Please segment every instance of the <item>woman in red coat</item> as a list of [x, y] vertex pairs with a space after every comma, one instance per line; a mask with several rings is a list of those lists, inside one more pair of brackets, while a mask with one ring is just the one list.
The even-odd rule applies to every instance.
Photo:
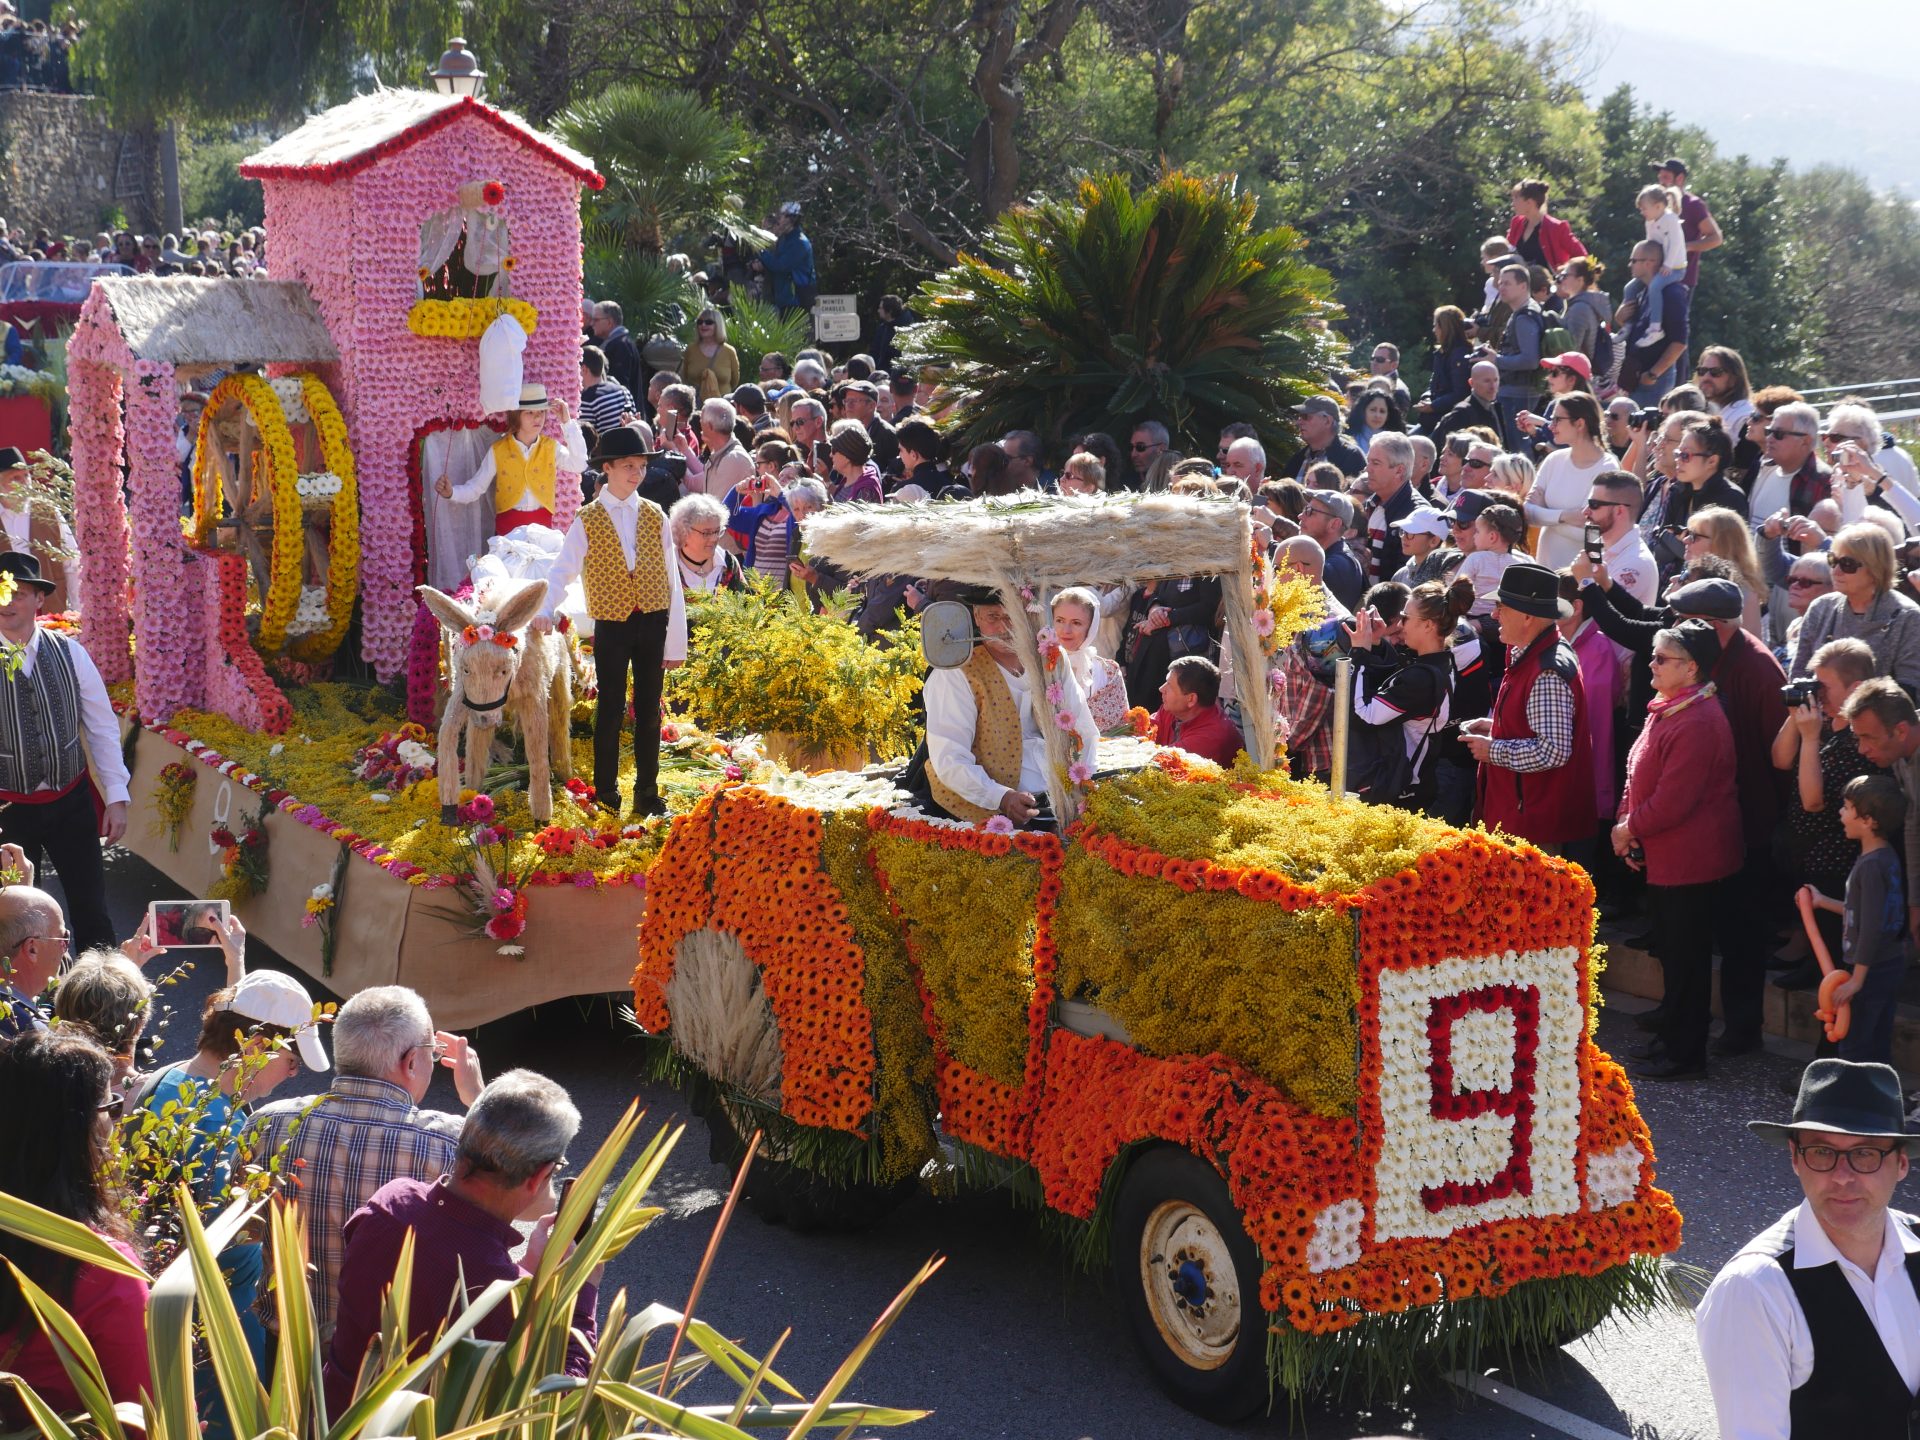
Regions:
[[1626, 789], [1612, 837], [1615, 852], [1648, 875], [1648, 901], [1664, 979], [1663, 1021], [1634, 1075], [1649, 1079], [1703, 1079], [1711, 1010], [1712, 958], [1716, 913], [1726, 902], [1718, 883], [1740, 870], [1744, 854], [1731, 728], [1710, 682], [1702, 683], [1720, 659], [1721, 646], [1712, 628], [1702, 620], [1688, 620], [1655, 636], [1651, 661], [1654, 691], [1646, 724], [1629, 754]]
[[1548, 185], [1543, 180], [1527, 179], [1517, 183], [1510, 192], [1514, 212], [1506, 237], [1516, 254], [1528, 263], [1541, 265], [1555, 273], [1569, 260], [1589, 253], [1566, 222], [1547, 213]]

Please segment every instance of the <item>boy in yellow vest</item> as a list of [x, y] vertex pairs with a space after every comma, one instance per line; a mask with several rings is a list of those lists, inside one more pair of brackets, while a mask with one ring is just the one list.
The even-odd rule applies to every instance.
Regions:
[[[508, 414], [508, 433], [491, 447], [470, 479], [456, 486], [443, 477], [435, 485], [438, 494], [459, 504], [469, 504], [491, 492], [495, 506], [495, 535], [503, 535], [520, 526], [530, 524], [552, 525], [559, 469], [581, 474], [588, 466], [584, 436], [564, 400], [549, 401], [544, 385], [524, 384], [519, 406]], [[546, 413], [551, 407], [563, 427], [561, 444], [543, 433]]]
[[605, 481], [594, 500], [580, 509], [547, 576], [548, 596], [544, 613], [533, 622], [535, 630], [551, 630], [554, 614], [572, 580], [581, 577], [588, 611], [594, 621], [594, 653], [598, 689], [594, 741], [594, 785], [598, 804], [617, 814], [622, 806], [618, 783], [620, 738], [627, 707], [627, 676], [631, 668], [633, 680], [635, 782], [633, 814], [660, 815], [666, 812], [658, 793], [659, 718], [664, 670], [678, 667], [686, 656], [687, 630], [683, 591], [668, 520], [657, 506], [637, 494], [649, 457], [638, 430], [619, 426], [602, 435], [592, 458], [602, 469]]

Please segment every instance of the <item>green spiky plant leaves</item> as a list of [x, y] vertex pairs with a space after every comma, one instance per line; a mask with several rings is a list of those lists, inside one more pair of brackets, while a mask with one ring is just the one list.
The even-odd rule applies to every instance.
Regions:
[[[379, 1330], [344, 1413], [329, 1416], [321, 1380], [323, 1351], [308, 1285], [305, 1228], [297, 1206], [275, 1198], [266, 1213], [268, 1266], [280, 1326], [270, 1388], [256, 1375], [217, 1257], [266, 1202], [240, 1200], [205, 1226], [185, 1187], [176, 1192], [186, 1243], [152, 1285], [146, 1321], [153, 1387], [142, 1404], [114, 1403], [99, 1361], [85, 1334], [56, 1299], [13, 1270], [32, 1319], [48, 1337], [82, 1404], [79, 1416], [61, 1416], [18, 1378], [9, 1383], [41, 1440], [125, 1440], [141, 1429], [149, 1440], [200, 1440], [202, 1403], [207, 1386], [242, 1440], [364, 1440], [385, 1436], [482, 1440], [511, 1430], [546, 1440], [610, 1440], [625, 1435], [747, 1440], [756, 1433], [835, 1435], [912, 1423], [927, 1412], [866, 1405], [840, 1398], [857, 1371], [940, 1261], [923, 1266], [811, 1400], [771, 1368], [785, 1335], [760, 1359], [698, 1320], [656, 1303], [631, 1312], [624, 1290], [608, 1301], [586, 1377], [564, 1374], [575, 1302], [596, 1268], [619, 1254], [663, 1211], [644, 1202], [681, 1132], [659, 1132], [621, 1169], [641, 1121], [631, 1107], [581, 1171], [556, 1220], [555, 1234], [578, 1233], [603, 1195], [601, 1210], [576, 1247], [549, 1245], [533, 1275], [491, 1284], [471, 1299], [426, 1346], [405, 1344], [411, 1275], [411, 1236], [402, 1250]], [[0, 1229], [114, 1273], [140, 1276], [140, 1270], [87, 1227], [0, 1192]], [[510, 1303], [514, 1319], [505, 1340], [479, 1340], [472, 1333], [486, 1315]], [[701, 1375], [717, 1375], [734, 1394], [719, 1399], [710, 1381], [696, 1404], [686, 1391]], [[204, 1344], [204, 1360], [195, 1366], [195, 1336]]]
[[1072, 197], [1011, 210], [998, 221], [980, 248], [924, 286], [916, 303], [926, 322], [909, 330], [901, 345], [908, 356], [941, 366], [943, 382], [959, 396], [953, 431], [965, 446], [998, 438], [1012, 428], [1033, 429], [1051, 442], [1094, 429], [1124, 437], [1141, 420], [1159, 420], [1175, 436], [1175, 447], [1210, 455], [1222, 425], [1250, 421], [1271, 447], [1290, 441], [1292, 406], [1320, 386], [1336, 354], [1331, 278], [1302, 259], [1302, 238], [1289, 228], [1257, 229], [1255, 199], [1239, 192], [1232, 177], [1209, 178], [1175, 172], [1137, 192], [1121, 174], [1089, 178]]

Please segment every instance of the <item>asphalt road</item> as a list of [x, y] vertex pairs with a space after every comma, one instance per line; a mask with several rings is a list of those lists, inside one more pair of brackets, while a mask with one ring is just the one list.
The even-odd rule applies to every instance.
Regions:
[[[1716, 1433], [1688, 1318], [1611, 1327], [1569, 1347], [1541, 1373], [1463, 1379], [1504, 1396], [1506, 1404], [1442, 1385], [1391, 1410], [1313, 1409], [1290, 1428], [1284, 1415], [1229, 1430], [1197, 1419], [1164, 1399], [1135, 1359], [1119, 1313], [1100, 1282], [1071, 1268], [1031, 1215], [990, 1194], [950, 1201], [912, 1200], [873, 1230], [854, 1236], [797, 1236], [743, 1211], [735, 1216], [699, 1309], [702, 1317], [759, 1354], [791, 1325], [779, 1368], [811, 1394], [925, 1259], [940, 1254], [947, 1264], [912, 1304], [848, 1393], [888, 1405], [933, 1407], [935, 1415], [907, 1432], [932, 1440], [1121, 1440], [1293, 1433], [1331, 1440], [1398, 1434], [1437, 1440], [1518, 1440], [1519, 1436], [1672, 1440]], [[1800, 1196], [1784, 1156], [1762, 1147], [1744, 1128], [1746, 1118], [1783, 1116], [1790, 1104], [1776, 1086], [1805, 1060], [1785, 1047], [1721, 1064], [1707, 1084], [1642, 1085], [1638, 1098], [1655, 1136], [1659, 1182], [1676, 1194], [1687, 1224], [1680, 1259], [1713, 1270]], [[608, 1001], [561, 1003], [484, 1027], [473, 1036], [489, 1074], [527, 1065], [565, 1083], [585, 1116], [580, 1149], [592, 1146], [636, 1096], [654, 1126], [687, 1119], [676, 1093], [638, 1078], [638, 1049]], [[669, 1162], [653, 1198], [670, 1212], [625, 1253], [606, 1288], [625, 1287], [634, 1306], [655, 1300], [681, 1308], [725, 1197], [727, 1174], [708, 1162], [705, 1131], [694, 1120]], [[171, 882], [130, 854], [115, 852], [107, 870], [115, 920], [130, 935], [149, 899], [179, 896]], [[165, 992], [177, 1011], [162, 1058], [183, 1059], [202, 1001], [220, 976], [217, 958]], [[1622, 1001], [1602, 1018], [1601, 1044], [1622, 1049], [1636, 1037]], [[442, 1076], [426, 1103], [457, 1110], [450, 1083]], [[324, 1088], [323, 1078], [303, 1076], [279, 1094]], [[277, 958], [255, 945], [251, 965], [279, 965]]]

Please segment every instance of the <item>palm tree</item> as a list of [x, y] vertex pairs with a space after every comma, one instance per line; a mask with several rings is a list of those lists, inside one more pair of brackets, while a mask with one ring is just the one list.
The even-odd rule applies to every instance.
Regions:
[[[596, 218], [617, 228], [627, 246], [657, 257], [667, 252], [675, 240], [720, 226], [744, 233], [754, 231], [733, 188], [741, 181], [751, 147], [745, 128], [691, 94], [626, 82], [575, 104], [556, 118], [552, 126], [561, 137], [593, 158], [609, 182], [593, 207]], [[761, 243], [771, 244], [772, 237], [760, 231]]]
[[1253, 423], [1270, 445], [1284, 446], [1292, 436], [1292, 405], [1320, 385], [1338, 350], [1328, 324], [1337, 316], [1328, 275], [1301, 259], [1302, 238], [1289, 228], [1255, 229], [1255, 199], [1238, 192], [1232, 177], [1204, 178], [1175, 172], [1135, 194], [1126, 177], [1116, 174], [1086, 179], [1074, 197], [1015, 209], [1002, 216], [983, 240], [983, 257], [967, 255], [922, 288], [919, 309], [928, 319], [901, 342], [910, 355], [944, 368], [944, 383], [959, 396], [953, 419], [959, 441], [969, 446], [1023, 427], [1055, 439], [1094, 429], [1123, 435], [1143, 420], [1158, 420], [1200, 453], [1211, 455], [1219, 428], [1235, 420]]

